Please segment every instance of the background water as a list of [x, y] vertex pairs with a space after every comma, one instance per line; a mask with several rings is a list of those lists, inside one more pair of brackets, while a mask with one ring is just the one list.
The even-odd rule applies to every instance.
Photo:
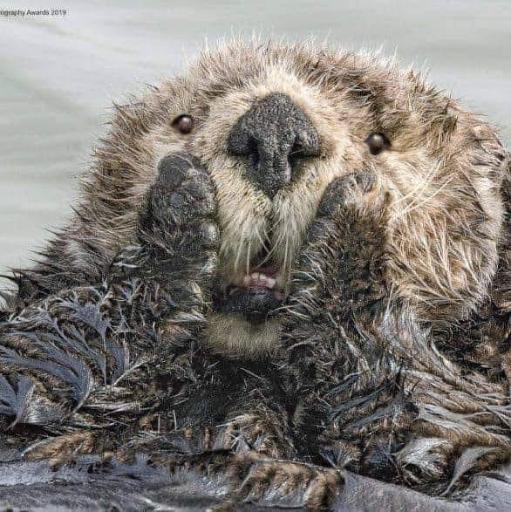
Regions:
[[[232, 35], [259, 33], [299, 40], [312, 35], [351, 48], [383, 48], [386, 54], [396, 53], [402, 63], [430, 69], [431, 79], [477, 111], [486, 113], [499, 127], [506, 144], [511, 143], [511, 0], [328, 0], [216, 1], [200, 0], [112, 1], [74, 0], [54, 5], [68, 10], [65, 17], [0, 18], [0, 274], [8, 267], [28, 264], [33, 249], [40, 247], [48, 234], [47, 229], [64, 223], [77, 192], [77, 177], [87, 166], [88, 156], [95, 140], [104, 132], [111, 102], [176, 72], [186, 59], [194, 55], [203, 43]], [[13, 0], [0, 8], [51, 8], [51, 3]]]

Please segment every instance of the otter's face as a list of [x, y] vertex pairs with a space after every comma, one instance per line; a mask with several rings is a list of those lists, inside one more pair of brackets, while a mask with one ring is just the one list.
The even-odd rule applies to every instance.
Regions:
[[336, 177], [348, 171], [342, 161], [350, 150], [349, 134], [346, 125], [339, 120], [334, 108], [313, 88], [302, 82], [286, 70], [273, 68], [254, 78], [240, 90], [232, 90], [212, 103], [199, 140], [201, 158], [210, 169], [218, 191], [219, 216], [222, 239], [220, 257], [220, 286], [216, 304], [219, 312], [226, 314], [238, 313], [255, 322], [263, 320], [280, 304], [289, 291], [289, 279], [292, 263], [302, 243], [308, 226], [315, 216], [318, 204], [327, 185]]
[[413, 302], [426, 318], [434, 315], [452, 318], [464, 316], [484, 295], [496, 265], [498, 235], [502, 219], [498, 172], [500, 144], [490, 129], [421, 81], [418, 76], [380, 65], [376, 60], [347, 53], [335, 54], [298, 47], [246, 46], [229, 47], [219, 53], [205, 54], [187, 76], [170, 83], [159, 94], [166, 102], [167, 119], [156, 138], [151, 134], [155, 154], [161, 156], [172, 151], [187, 151], [201, 160], [211, 174], [217, 190], [221, 244], [218, 279], [215, 292], [215, 315], [210, 321], [211, 341], [225, 351], [259, 352], [274, 346], [278, 337], [278, 319], [269, 318], [289, 292], [291, 268], [326, 187], [336, 178], [360, 170], [374, 170], [393, 199], [388, 231], [389, 257], [388, 278], [394, 292]]

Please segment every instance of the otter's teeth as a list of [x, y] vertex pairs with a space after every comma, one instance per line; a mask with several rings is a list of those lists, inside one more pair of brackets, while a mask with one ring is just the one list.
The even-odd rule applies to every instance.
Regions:
[[245, 275], [243, 278], [243, 286], [248, 288], [251, 287], [264, 287], [269, 289], [273, 289], [276, 284], [276, 279], [266, 275], [265, 273], [254, 272], [249, 275]]
[[276, 281], [275, 279], [270, 277], [266, 277], [266, 282], [267, 286], [269, 289], [273, 289], [276, 283]]

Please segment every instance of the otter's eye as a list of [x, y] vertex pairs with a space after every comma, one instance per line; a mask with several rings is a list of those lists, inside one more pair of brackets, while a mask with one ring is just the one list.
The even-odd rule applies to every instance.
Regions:
[[172, 123], [173, 127], [183, 134], [187, 134], [191, 132], [193, 128], [193, 118], [187, 114], [183, 114], [175, 118]]
[[371, 133], [365, 141], [369, 148], [369, 150], [372, 155], [376, 155], [380, 153], [385, 150], [390, 148], [391, 144], [388, 138], [384, 134], [380, 133]]

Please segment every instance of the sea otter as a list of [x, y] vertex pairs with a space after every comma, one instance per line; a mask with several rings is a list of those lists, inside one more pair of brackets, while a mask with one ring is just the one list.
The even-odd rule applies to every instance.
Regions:
[[238, 41], [202, 55], [186, 74], [176, 77], [125, 105], [117, 105], [110, 132], [96, 151], [94, 167], [84, 177], [82, 199], [71, 222], [50, 242], [38, 266], [14, 274], [20, 289], [0, 330], [0, 408], [5, 432], [21, 444], [34, 441], [25, 456], [64, 462], [79, 453], [107, 453], [123, 459], [147, 452], [152, 463], [193, 464], [228, 474], [229, 500], [304, 504], [312, 510], [331, 507], [346, 469], [415, 488], [430, 494], [445, 494], [462, 485], [470, 473], [507, 461], [511, 448], [509, 383], [509, 159], [494, 129], [416, 74], [372, 56], [308, 45]]

